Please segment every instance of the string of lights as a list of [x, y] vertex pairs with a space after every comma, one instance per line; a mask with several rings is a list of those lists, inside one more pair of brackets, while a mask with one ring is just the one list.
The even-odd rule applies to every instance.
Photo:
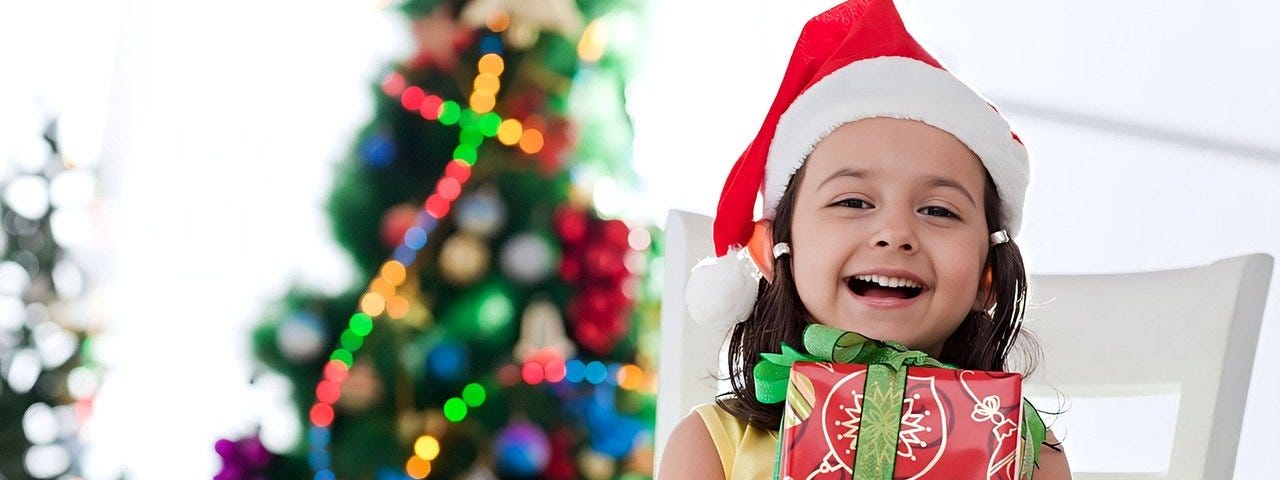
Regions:
[[[542, 131], [514, 118], [504, 118], [494, 110], [505, 66], [502, 41], [498, 35], [507, 27], [509, 18], [501, 13], [487, 23], [488, 31], [480, 40], [481, 55], [466, 107], [416, 86], [410, 86], [399, 72], [391, 72], [381, 82], [382, 93], [398, 99], [402, 108], [419, 113], [424, 120], [460, 126], [458, 143], [442, 175], [389, 259], [381, 267], [359, 300], [358, 311], [351, 316], [315, 388], [315, 402], [309, 410], [310, 429], [307, 436], [310, 446], [309, 462], [316, 480], [333, 480], [337, 478], [330, 466], [329, 446], [335, 413], [334, 409], [355, 358], [379, 319], [402, 320], [411, 310], [411, 297], [400, 293], [405, 283], [427, 240], [461, 194], [478, 159], [478, 149], [486, 139], [494, 138], [501, 144], [531, 155], [541, 152], [546, 142]], [[541, 355], [503, 366], [498, 376], [533, 385], [565, 382], [607, 386], [633, 390], [657, 384], [639, 367], [635, 365]], [[405, 473], [415, 479], [427, 478], [441, 451], [440, 432], [427, 432], [413, 441], [413, 451], [403, 466]], [[490, 395], [480, 383], [468, 383], [457, 395], [446, 400], [442, 408], [445, 419], [452, 423], [465, 421], [469, 411], [483, 406]], [[579, 57], [585, 60], [597, 59], [604, 46], [589, 27], [579, 45]]]

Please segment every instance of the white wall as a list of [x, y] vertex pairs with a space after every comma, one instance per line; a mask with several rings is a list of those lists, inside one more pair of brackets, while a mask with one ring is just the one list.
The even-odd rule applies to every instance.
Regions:
[[[898, 0], [908, 29], [944, 64], [1002, 108], [1032, 153], [1033, 174], [1020, 241], [1031, 273], [1091, 273], [1176, 268], [1257, 251], [1280, 255], [1280, 118], [1280, 32], [1271, 26], [1280, 15], [1280, 5], [1262, 2], [1017, 2], [949, 2]], [[632, 100], [637, 127], [636, 166], [647, 179], [654, 221], [660, 221], [669, 207], [711, 215], [727, 171], [758, 129], [803, 21], [837, 1], [753, 2], [662, 0], [655, 5], [654, 28], [646, 69], [633, 85]], [[1274, 431], [1280, 430], [1280, 378], [1270, 373], [1280, 361], [1280, 281], [1274, 280], [1259, 342], [1237, 469], [1236, 479], [1274, 478], [1274, 468], [1268, 460]]]
[[99, 398], [89, 460], [97, 479], [123, 467], [133, 479], [211, 478], [221, 463], [211, 448], [217, 438], [250, 434], [253, 425], [266, 420], [265, 437], [288, 437], [288, 418], [278, 413], [280, 390], [256, 391], [247, 382], [252, 373], [249, 332], [294, 278], [329, 291], [353, 283], [352, 269], [334, 243], [322, 205], [332, 183], [331, 167], [351, 146], [358, 128], [371, 117], [373, 103], [369, 87], [385, 61], [399, 57], [411, 46], [398, 15], [377, 10], [373, 1], [318, 2], [282, 1], [179, 2], [127, 0], [123, 11], [120, 44], [106, 129], [104, 194], [108, 197], [107, 221], [113, 255], [108, 259], [112, 292], [110, 334], [104, 342], [111, 352], [113, 370]]

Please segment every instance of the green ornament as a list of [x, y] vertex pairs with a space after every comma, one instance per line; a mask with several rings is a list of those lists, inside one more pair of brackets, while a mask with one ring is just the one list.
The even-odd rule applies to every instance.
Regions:
[[516, 313], [516, 306], [500, 278], [494, 278], [486, 283], [469, 289], [464, 295], [456, 300], [445, 315], [445, 320], [459, 338], [489, 346], [506, 345], [515, 331], [514, 320]]

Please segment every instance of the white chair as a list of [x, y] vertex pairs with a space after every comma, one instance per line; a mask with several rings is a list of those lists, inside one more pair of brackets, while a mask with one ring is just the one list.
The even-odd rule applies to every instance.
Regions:
[[[1033, 275], [1029, 282], [1030, 295], [1025, 328], [1033, 334], [1044, 355], [1025, 388], [1032, 399], [1062, 394], [1067, 400], [1065, 441], [1076, 479], [1227, 479], [1232, 476], [1255, 349], [1274, 260], [1264, 253], [1222, 259], [1205, 266], [1162, 271], [1090, 275]], [[698, 260], [712, 253], [711, 219], [702, 215], [672, 210], [666, 225], [665, 261], [655, 455], [659, 460], [672, 429], [696, 404], [712, 401], [717, 390], [718, 353], [726, 332], [707, 329], [691, 322], [683, 298], [689, 270]], [[1152, 441], [1141, 431], [1105, 431], [1122, 426], [1093, 423], [1080, 417], [1091, 400], [1138, 398], [1155, 395], [1175, 398], [1171, 439], [1158, 462], [1165, 471], [1134, 472], [1124, 467], [1102, 472], [1087, 472], [1088, 459], [1073, 455], [1072, 438], [1103, 435], [1128, 439], [1129, 445]], [[1055, 410], [1058, 406], [1042, 400], [1036, 405], [1043, 410]]]

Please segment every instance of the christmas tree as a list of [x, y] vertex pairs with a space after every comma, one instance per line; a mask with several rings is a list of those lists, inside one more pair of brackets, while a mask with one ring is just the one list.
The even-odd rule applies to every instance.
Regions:
[[290, 378], [306, 437], [293, 451], [269, 452], [254, 436], [217, 443], [225, 466], [216, 478], [309, 478], [388, 479], [415, 478], [648, 478], [651, 472], [654, 401], [659, 248], [655, 229], [614, 217], [619, 194], [635, 184], [629, 165], [632, 134], [623, 96], [639, 18], [637, 2], [621, 0], [413, 0], [400, 5], [418, 43], [414, 56], [397, 64], [375, 85], [376, 112], [339, 168], [328, 205], [335, 236], [355, 262], [361, 279], [349, 292], [331, 297], [295, 287], [254, 334], [255, 352], [264, 365]]
[[56, 119], [37, 124], [16, 121], [17, 130], [2, 133], [12, 135], [11, 149], [0, 150], [0, 280], [0, 478], [16, 480], [81, 475], [81, 427], [88, 419], [101, 377], [101, 369], [90, 354], [90, 335], [97, 321], [90, 306], [87, 276], [72, 248], [84, 244], [90, 229], [90, 210], [95, 198], [95, 176], [61, 154]]

